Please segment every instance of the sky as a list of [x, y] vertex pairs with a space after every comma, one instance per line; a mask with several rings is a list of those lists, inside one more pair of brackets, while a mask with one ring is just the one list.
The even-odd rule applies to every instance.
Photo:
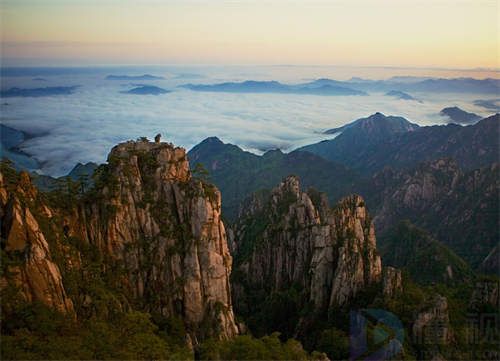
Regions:
[[499, 2], [495, 0], [343, 0], [337, 1], [295, 0], [254, 1], [192, 0], [84, 0], [4, 0], [0, 2], [1, 16], [1, 65], [161, 64], [264, 64], [382, 66], [464, 68], [499, 68]]

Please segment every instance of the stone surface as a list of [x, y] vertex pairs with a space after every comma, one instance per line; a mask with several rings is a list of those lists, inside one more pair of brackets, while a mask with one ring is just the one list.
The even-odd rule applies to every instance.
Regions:
[[7, 267], [7, 278], [2, 279], [2, 288], [9, 284], [19, 288], [21, 297], [27, 302], [39, 301], [64, 313], [74, 313], [72, 300], [67, 296], [63, 285], [61, 273], [57, 264], [53, 262], [47, 241], [30, 209], [26, 205], [31, 203], [36, 196], [36, 190], [32, 187], [27, 173], [21, 173], [18, 186], [15, 192], [9, 192], [4, 182], [4, 177], [0, 174], [0, 216], [2, 238], [5, 239], [5, 251], [19, 253], [20, 262]]
[[487, 305], [497, 310], [500, 309], [500, 296], [499, 292], [500, 288], [500, 281], [491, 279], [492, 280], [481, 280], [476, 282], [469, 304], [469, 309], [476, 312], [480, 311], [483, 306]]
[[333, 209], [329, 209], [325, 198], [316, 193], [310, 195], [301, 191], [298, 178], [290, 175], [267, 196], [257, 196], [248, 201], [240, 213], [240, 218], [234, 229], [237, 268], [243, 279], [233, 281], [235, 303], [244, 301], [246, 290], [263, 289], [267, 292], [286, 290], [294, 285], [300, 288], [318, 311], [324, 311], [331, 307], [340, 307], [345, 305], [351, 300], [364, 288], [379, 281], [381, 277], [381, 262], [376, 249], [376, 240], [373, 224], [367, 213], [363, 199], [356, 195], [345, 198]]
[[[460, 169], [456, 161], [449, 158], [445, 158], [422, 163], [410, 170], [396, 170], [387, 168], [374, 176], [370, 189], [366, 189], [365, 193], [369, 195], [369, 204], [373, 205], [376, 216], [374, 220], [378, 233], [382, 234], [402, 221], [407, 220], [429, 232], [431, 236], [450, 247], [455, 253], [467, 261], [474, 268], [478, 267], [498, 244], [500, 224], [498, 216], [500, 180], [498, 163], [494, 163], [487, 167], [466, 172]], [[498, 274], [498, 269], [487, 261], [483, 270]], [[498, 251], [495, 256], [491, 260], [498, 260]]]
[[420, 345], [447, 345], [452, 339], [451, 329], [449, 323], [448, 303], [446, 298], [437, 294], [431, 301], [431, 304], [425, 309], [418, 313], [412, 327], [413, 343]]
[[384, 267], [383, 272], [383, 293], [385, 297], [391, 298], [395, 296], [399, 293], [403, 291], [403, 287], [402, 276], [401, 270], [393, 267]]
[[[127, 301], [140, 305], [146, 311], [182, 318], [193, 345], [208, 337], [229, 338], [239, 333], [233, 316], [229, 279], [232, 263], [224, 225], [221, 219], [221, 199], [219, 191], [213, 186], [191, 176], [185, 150], [166, 143], [141, 140], [122, 143], [113, 148], [108, 158], [108, 165], [97, 170], [97, 180], [92, 194], [72, 205], [72, 209], [51, 209], [45, 205], [40, 207], [39, 218], [58, 214], [61, 221], [58, 242], [64, 247], [63, 239], [72, 238], [96, 248], [106, 261], [102, 268], [123, 269], [123, 275], [116, 286], [126, 290]], [[29, 208], [23, 208], [12, 194], [7, 194], [8, 204], [2, 204], [3, 225], [2, 234], [6, 234], [8, 251], [24, 251], [26, 260], [22, 268], [20, 283], [26, 288], [27, 299], [38, 299], [57, 308], [71, 310], [71, 300], [66, 298], [58, 266], [50, 261], [50, 252], [43, 234]], [[81, 295], [89, 308], [93, 301], [88, 295]], [[22, 189], [29, 180], [22, 176], [18, 184]], [[0, 198], [5, 199], [5, 189], [1, 188]], [[24, 190], [24, 197], [37, 195]], [[72, 260], [73, 267], [78, 267], [78, 262]]]

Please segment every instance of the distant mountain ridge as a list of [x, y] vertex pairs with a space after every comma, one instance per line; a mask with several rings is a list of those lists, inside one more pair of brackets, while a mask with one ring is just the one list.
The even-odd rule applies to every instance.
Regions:
[[[311, 153], [296, 151], [286, 154], [278, 150], [270, 151], [261, 156], [247, 152], [232, 144], [226, 144], [215, 137], [206, 139], [191, 149], [188, 153], [189, 160], [192, 168], [196, 170], [196, 164], [201, 163], [208, 172], [211, 180], [218, 186], [221, 191], [224, 202], [222, 206], [225, 216], [232, 220], [237, 214], [241, 201], [249, 195], [258, 190], [271, 188], [283, 178], [291, 174], [296, 174], [301, 178], [302, 184], [306, 187], [314, 187], [322, 191], [327, 191], [332, 201], [336, 201], [348, 191], [356, 181], [358, 177], [355, 172], [342, 165], [328, 161]], [[335, 178], [335, 182], [330, 181]]]
[[159, 76], [154, 76], [150, 74], [144, 74], [142, 75], [110, 75], [106, 76], [105, 80], [126, 80], [124, 81], [132, 80], [136, 80], [134, 81], [141, 80], [145, 81], [148, 80], [161, 80], [166, 78]]
[[126, 91], [125, 91], [120, 92], [126, 94], [143, 95], [157, 95], [164, 94], [172, 92], [170, 91], [159, 87], [148, 85], [142, 85]]
[[365, 135], [371, 137], [371, 141], [376, 141], [380, 140], [380, 136], [385, 137], [392, 134], [400, 133], [414, 130], [419, 127], [417, 124], [411, 123], [403, 117], [391, 116], [386, 116], [379, 112], [378, 112], [365, 118], [361, 118], [338, 128], [333, 128], [323, 132], [326, 134], [333, 134], [346, 131], [350, 129], [356, 129], [356, 132], [362, 132], [367, 134]]
[[473, 101], [474, 105], [490, 110], [488, 111], [500, 112], [500, 98], [496, 98], [498, 99], [481, 99]]
[[404, 92], [395, 90], [392, 90], [388, 92], [384, 95], [388, 96], [395, 97], [393, 98], [404, 100], [409, 100], [418, 101], [418, 100], [409, 94]]
[[240, 82], [230, 82], [211, 84], [183, 84], [182, 87], [196, 91], [219, 92], [248, 93], [278, 93], [301, 94], [332, 95], [365, 95], [369, 92], [376, 92], [393, 93], [389, 96], [397, 96], [403, 99], [414, 98], [405, 92], [446, 93], [459, 93], [496, 94], [500, 93], [500, 80], [488, 78], [484, 79], [464, 78], [454, 78], [450, 79], [438, 78], [420, 78], [406, 77], [400, 78], [396, 77], [385, 80], [373, 80], [354, 78], [344, 81], [322, 78], [305, 83], [289, 85], [273, 80], [264, 81], [248, 80]]
[[313, 95], [367, 95], [365, 92], [352, 89], [348, 87], [330, 83], [319, 83], [315, 82], [295, 85], [288, 85], [275, 81], [259, 81], [247, 80], [249, 81], [237, 82], [229, 82], [209, 85], [201, 84], [187, 84], [180, 86], [194, 91], [215, 92], [244, 93], [279, 93]]
[[359, 158], [364, 160], [363, 152], [372, 146], [384, 142], [390, 137], [405, 133], [414, 131], [420, 127], [416, 124], [412, 123], [402, 117], [387, 116], [378, 112], [365, 118], [361, 118], [338, 128], [334, 128], [326, 131], [326, 134], [342, 133], [335, 138], [299, 148], [298, 151], [307, 151], [318, 155], [326, 159], [336, 162], [342, 163], [352, 168], [355, 160]]
[[222, 143], [218, 138], [209, 138], [193, 148], [188, 154], [192, 167], [198, 162], [204, 165], [210, 178], [220, 189], [224, 200], [223, 213], [231, 222], [239, 214], [240, 206], [250, 194], [263, 189], [270, 189], [275, 179], [291, 174], [298, 175], [306, 188], [311, 187], [329, 194], [332, 202], [354, 192], [363, 196], [374, 214], [377, 230], [382, 235], [401, 221], [407, 219], [430, 234], [435, 239], [445, 244], [466, 261], [476, 270], [498, 241], [498, 141], [499, 115], [494, 115], [470, 126], [453, 125], [421, 127], [400, 117], [392, 117], [378, 113], [334, 130], [341, 133], [335, 139], [315, 144], [326, 148], [323, 153], [307, 156], [310, 145], [285, 155], [276, 149], [261, 156], [246, 152], [236, 146]]
[[[472, 125], [463, 127], [455, 124], [419, 127], [415, 125], [405, 128], [400, 126], [401, 120], [394, 120], [389, 117], [378, 116], [373, 118], [384, 119], [384, 122], [370, 122], [375, 127], [370, 131], [354, 122], [356, 126], [352, 125], [335, 138], [299, 148], [298, 151], [308, 151], [332, 161], [342, 163], [357, 171], [369, 174], [380, 170], [389, 165], [396, 168], [408, 167], [427, 160], [449, 157], [456, 159], [460, 166], [466, 169], [471, 169], [488, 165], [498, 160], [499, 133], [500, 117], [498, 113]], [[390, 123], [389, 131], [384, 131], [386, 123]]]
[[459, 124], [466, 125], [471, 124], [481, 119], [481, 117], [474, 113], [467, 112], [463, 110], [458, 107], [454, 106], [455, 107], [450, 107], [444, 108], [440, 111], [440, 115], [447, 117], [451, 122]]
[[74, 91], [80, 86], [59, 86], [55, 87], [33, 88], [21, 88], [15, 87], [0, 91], [0, 97], [39, 97], [50, 96], [69, 95], [74, 93]]
[[396, 77], [385, 80], [351, 81], [346, 83], [354, 89], [377, 92], [399, 91], [404, 92], [449, 93], [473, 93], [496, 94], [500, 91], [500, 80], [489, 78], [484, 79], [464, 78], [452, 78], [448, 79], [442, 78], [429, 78], [407, 77]]

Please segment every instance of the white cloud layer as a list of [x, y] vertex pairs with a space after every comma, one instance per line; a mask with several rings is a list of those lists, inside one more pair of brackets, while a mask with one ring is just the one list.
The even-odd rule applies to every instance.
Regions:
[[[57, 176], [65, 174], [78, 162], [104, 162], [111, 147], [119, 142], [144, 136], [151, 138], [157, 133], [163, 133], [163, 139], [189, 149], [207, 137], [213, 136], [255, 152], [276, 148], [289, 151], [296, 147], [332, 137], [321, 134], [324, 130], [335, 127], [379, 111], [387, 115], [399, 115], [421, 125], [442, 124], [443, 119], [437, 115], [442, 108], [455, 105], [483, 116], [489, 115], [485, 109], [473, 105], [474, 100], [481, 99], [481, 95], [411, 94], [424, 103], [394, 99], [377, 93], [366, 96], [326, 96], [279, 94], [240, 94], [197, 92], [174, 87], [187, 80], [173, 76], [166, 80], [150, 82], [155, 85], [174, 90], [172, 93], [156, 96], [127, 95], [119, 92], [130, 87], [123, 82], [103, 81], [103, 74], [77, 74], [73, 76], [43, 76], [48, 80], [42, 84], [25, 77], [3, 79], [4, 85], [32, 87], [82, 84], [73, 95], [54, 97], [28, 98], [6, 98], [2, 100], [1, 117], [2, 123], [27, 132], [41, 135], [24, 142], [22, 149], [41, 162], [41, 172]], [[243, 78], [230, 74], [225, 79], [217, 73], [217, 79], [205, 77], [197, 80], [207, 83], [216, 82], [221, 80], [248, 79], [252, 76], [246, 73]]]

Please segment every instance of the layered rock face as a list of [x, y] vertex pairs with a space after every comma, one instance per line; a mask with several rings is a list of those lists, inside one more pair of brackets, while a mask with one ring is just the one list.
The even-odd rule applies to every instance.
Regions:
[[47, 241], [29, 207], [34, 204], [37, 197], [37, 190], [31, 186], [28, 173], [21, 173], [18, 185], [14, 191], [9, 190], [4, 181], [3, 173], [0, 173], [0, 219], [3, 248], [6, 252], [16, 254], [17, 262], [2, 266], [6, 268], [0, 284], [3, 289], [9, 285], [19, 288], [21, 297], [28, 302], [39, 301], [64, 313], [73, 313], [73, 302], [67, 295], [63, 285], [61, 273], [58, 266], [52, 259]]
[[[50, 211], [59, 215], [61, 232], [60, 239], [73, 239], [99, 251], [104, 260], [102, 266], [103, 270], [119, 269], [121, 276], [115, 281], [116, 287], [124, 291], [128, 303], [138, 305], [142, 309], [168, 317], [181, 317], [193, 342], [209, 337], [228, 338], [238, 333], [233, 314], [229, 281], [232, 261], [228, 248], [225, 229], [221, 217], [221, 195], [214, 186], [193, 178], [190, 172], [185, 150], [166, 143], [151, 143], [144, 139], [136, 142], [131, 141], [114, 146], [108, 158], [108, 165], [98, 168], [95, 188], [74, 206], [69, 209], [58, 209]], [[55, 298], [68, 309], [71, 301], [67, 305], [62, 301], [64, 292], [58, 273], [54, 271], [50, 275], [59, 280], [57, 292], [51, 284], [45, 287], [46, 299]], [[8, 240], [18, 238], [22, 234], [16, 222], [11, 227], [2, 231]], [[29, 209], [16, 211], [23, 215], [22, 224], [27, 224]], [[29, 242], [43, 245], [43, 234], [34, 232], [38, 238]], [[45, 249], [45, 258], [50, 259], [49, 250]], [[28, 277], [35, 277], [33, 272], [27, 272]], [[16, 245], [21, 242], [16, 240], [9, 243]], [[89, 296], [80, 295], [90, 301]]]
[[450, 330], [448, 307], [448, 302], [445, 296], [436, 295], [431, 301], [431, 304], [424, 310], [418, 313], [412, 327], [413, 342], [418, 345], [446, 345], [451, 341], [452, 337]]
[[383, 288], [383, 292], [384, 296], [390, 298], [394, 297], [403, 290], [402, 273], [399, 269], [392, 267], [384, 267], [383, 274], [383, 283], [382, 281]]
[[469, 302], [469, 309], [477, 312], [481, 310], [485, 305], [489, 306], [494, 310], [500, 310], [500, 282], [495, 280], [480, 280], [476, 282], [471, 298]]
[[285, 290], [293, 286], [299, 286], [317, 311], [324, 311], [332, 307], [343, 307], [362, 290], [380, 280], [381, 274], [381, 262], [376, 249], [376, 241], [373, 223], [367, 214], [363, 199], [355, 195], [344, 199], [333, 209], [329, 209], [324, 195], [312, 191], [308, 194], [300, 190], [299, 181], [295, 176], [289, 176], [268, 195], [256, 196], [245, 205], [235, 229], [235, 256], [238, 279], [234, 280], [235, 304], [245, 297], [245, 292], [254, 289], [262, 289], [268, 292]]
[[369, 204], [376, 205], [374, 222], [380, 235], [406, 218], [417, 226], [429, 231], [433, 237], [446, 244], [456, 253], [476, 268], [498, 244], [500, 224], [497, 215], [499, 204], [499, 195], [500, 183], [498, 163], [493, 163], [491, 166], [467, 172], [463, 172], [454, 160], [447, 158], [424, 163], [411, 170], [396, 171], [389, 168], [377, 174], [373, 179], [371, 194], [377, 195], [369, 199]]

